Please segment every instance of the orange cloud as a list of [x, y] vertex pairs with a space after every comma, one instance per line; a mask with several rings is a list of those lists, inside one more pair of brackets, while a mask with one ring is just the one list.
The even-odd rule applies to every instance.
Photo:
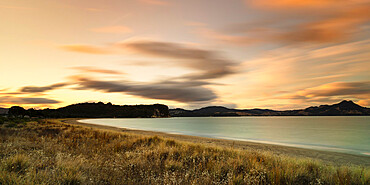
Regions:
[[317, 87], [309, 88], [302, 90], [297, 92], [297, 95], [306, 97], [311, 98], [311, 97], [330, 96], [334, 96], [355, 95], [361, 95], [370, 96], [370, 81], [366, 81], [364, 82], [335, 82], [322, 85]]
[[81, 72], [96, 73], [111, 74], [115, 75], [126, 74], [124, 73], [119, 71], [113, 70], [103, 69], [91, 67], [85, 66], [82, 66], [78, 67], [73, 67], [70, 69], [75, 69], [81, 71]]
[[133, 31], [129, 28], [124, 26], [111, 26], [109, 27], [104, 27], [91, 29], [91, 31], [101, 33], [113, 33], [118, 34], [129, 33]]
[[342, 41], [348, 40], [354, 33], [360, 29], [359, 26], [365, 23], [370, 21], [370, 6], [366, 6], [360, 7], [353, 8], [343, 11], [339, 11], [334, 15], [332, 17], [320, 20], [307, 23], [300, 24], [291, 30], [277, 37], [280, 39], [292, 42], [311, 42], [326, 43]]
[[366, 0], [246, 0], [247, 5], [248, 4], [252, 4], [254, 6], [265, 9], [282, 9], [286, 10], [287, 9], [292, 10], [297, 9], [318, 8], [323, 8], [332, 7], [338, 5], [344, 5], [358, 3], [366, 3]]
[[197, 70], [198, 72], [179, 77], [180, 78], [195, 80], [195, 79], [199, 80], [219, 78], [237, 73], [236, 64], [235, 62], [224, 57], [217, 51], [200, 49], [195, 47], [190, 47], [187, 45], [178, 43], [144, 40], [132, 40], [130, 41], [120, 42], [108, 48], [103, 48], [87, 45], [68, 45], [62, 46], [62, 49], [69, 51], [92, 54], [104, 54], [119, 53], [119, 49], [123, 52], [130, 52], [152, 57], [167, 58], [175, 59], [177, 65], [184, 67]]
[[66, 45], [59, 47], [62, 48], [64, 50], [69, 51], [82, 53], [93, 54], [111, 54], [112, 52], [104, 48], [97, 47], [93, 46], [85, 45]]
[[[256, 8], [265, 10], [273, 15], [268, 21], [262, 20], [252, 23], [247, 23], [236, 25], [229, 27], [229, 33], [226, 34], [215, 31], [204, 30], [200, 32], [202, 36], [227, 43], [238, 45], [244, 45], [264, 42], [269, 43], [288, 43], [292, 44], [299, 43], [312, 43], [319, 44], [336, 43], [351, 40], [356, 34], [361, 33], [362, 26], [370, 22], [370, 2], [367, 0], [279, 0], [245, 0], [246, 3]], [[258, 32], [252, 32], [257, 28]]]
[[203, 28], [198, 31], [199, 34], [204, 37], [226, 43], [237, 45], [248, 45], [258, 43], [262, 41], [262, 39], [255, 38], [255, 37], [246, 36], [242, 35], [244, 36], [229, 35], [221, 33], [211, 30]]
[[139, 1], [147, 4], [156, 5], [169, 5], [169, 2], [164, 1], [160, 0], [139, 0]]

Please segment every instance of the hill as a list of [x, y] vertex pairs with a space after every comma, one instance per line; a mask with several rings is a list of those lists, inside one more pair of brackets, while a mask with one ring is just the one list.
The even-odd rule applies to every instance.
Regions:
[[[105, 104], [101, 102], [97, 103], [83, 103], [75, 104], [60, 108], [56, 109], [47, 109], [39, 110], [29, 109], [23, 114], [32, 117], [58, 118], [115, 118], [140, 118], [163, 117], [169, 117], [169, 113], [167, 105], [158, 104], [150, 105], [114, 105], [110, 103]], [[9, 114], [12, 114], [12, 108], [10, 108]]]
[[304, 109], [294, 110], [278, 111], [267, 109], [230, 109], [225, 107], [219, 106], [211, 106], [193, 110], [177, 109], [169, 109], [170, 116], [175, 117], [195, 117], [199, 116], [203, 117], [210, 116], [339, 116], [366, 115], [370, 115], [370, 109], [356, 104], [352, 101], [345, 100], [339, 103], [331, 105], [323, 105], [311, 107]]

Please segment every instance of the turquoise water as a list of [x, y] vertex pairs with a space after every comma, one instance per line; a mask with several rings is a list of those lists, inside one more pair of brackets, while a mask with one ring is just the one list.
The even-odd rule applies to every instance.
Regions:
[[362, 116], [336, 116], [320, 117], [299, 116], [295, 117], [211, 117], [153, 118], [101, 119], [89, 119], [81, 120], [81, 122], [88, 123], [134, 129], [153, 131], [157, 131], [175, 134], [179, 134], [217, 138], [250, 141], [283, 145], [333, 151], [356, 154], [366, 155], [370, 155], [370, 117]]

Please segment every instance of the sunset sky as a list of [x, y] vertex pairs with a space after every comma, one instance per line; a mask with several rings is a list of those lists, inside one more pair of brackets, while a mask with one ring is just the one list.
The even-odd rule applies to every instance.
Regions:
[[0, 107], [8, 107], [18, 105], [28, 108], [55, 108], [81, 102], [111, 102], [115, 104], [145, 104], [162, 103], [171, 107], [196, 108], [212, 105], [219, 105], [231, 108], [248, 108], [295, 109], [315, 105], [336, 103], [344, 99], [349, 99], [363, 106], [370, 106], [370, 0], [57, 0], [0, 0]]

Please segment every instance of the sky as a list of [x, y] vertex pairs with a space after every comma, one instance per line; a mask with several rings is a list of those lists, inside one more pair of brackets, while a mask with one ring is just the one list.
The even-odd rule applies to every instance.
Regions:
[[337, 103], [344, 99], [351, 100], [363, 106], [370, 107], [370, 0], [185, 0], [65, 0], [61, 1], [39, 0], [0, 0], [0, 107], [22, 106], [28, 108], [55, 108], [82, 102], [111, 102], [115, 104], [149, 104], [158, 103], [165, 104], [173, 108], [178, 107], [191, 109], [206, 106], [218, 105], [233, 108], [266, 108], [280, 110], [303, 108], [316, 105]]

